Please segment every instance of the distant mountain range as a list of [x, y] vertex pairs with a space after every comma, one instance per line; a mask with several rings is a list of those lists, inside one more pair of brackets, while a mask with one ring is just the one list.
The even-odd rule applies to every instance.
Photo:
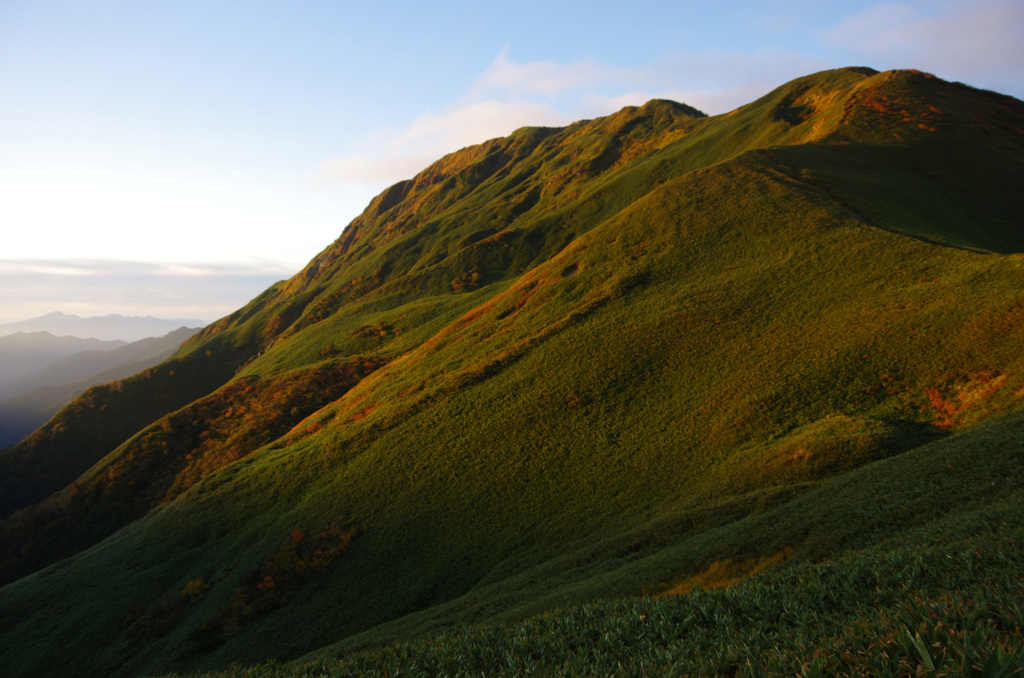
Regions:
[[172, 357], [133, 376], [88, 388], [26, 439], [0, 453], [0, 654], [4, 678], [226, 674], [232, 676], [550, 675], [995, 676], [1024, 667], [1024, 200], [1024, 102], [917, 72], [845, 68], [798, 78], [727, 114], [712, 116], [664, 99], [559, 128], [530, 128], [455, 152], [383, 192], [303, 270], [187, 340]]
[[196, 319], [163, 319], [152, 317], [125, 316], [114, 314], [86, 318], [59, 312], [54, 312], [36, 318], [12, 323], [0, 324], [0, 337], [18, 332], [48, 332], [59, 337], [68, 336], [130, 342], [146, 338], [162, 336], [181, 327], [201, 327], [205, 325], [204, 321]]
[[[71, 354], [0, 388], [0, 448], [19, 441], [44, 423], [61, 408], [89, 387], [125, 378], [161, 362], [171, 356], [183, 343], [200, 329], [182, 327], [163, 336], [139, 340], [123, 345], [103, 350], [87, 350]], [[10, 354], [4, 351], [5, 341], [16, 337], [39, 346], [53, 335], [43, 332], [28, 334], [18, 334], [0, 338], [0, 365], [5, 364]], [[96, 343], [96, 340], [82, 340], [65, 336], [62, 340], [75, 339], [75, 343], [60, 342], [61, 346], [74, 345], [78, 342]]]
[[184, 341], [197, 332], [203, 323], [198, 320], [168, 320], [151, 317], [127, 317], [115, 314], [86, 318], [55, 312], [37, 318], [0, 326], [0, 449], [21, 440], [88, 387], [124, 378], [161, 362], [172, 355]]
[[70, 336], [57, 336], [45, 331], [19, 332], [0, 337], [0, 392], [12, 383], [33, 373], [63, 358], [82, 352], [99, 353], [125, 346], [127, 342], [120, 340], [103, 340]]

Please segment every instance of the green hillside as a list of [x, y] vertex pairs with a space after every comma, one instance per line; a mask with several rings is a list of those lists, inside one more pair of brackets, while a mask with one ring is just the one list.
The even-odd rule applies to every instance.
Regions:
[[[739, 675], [743, 676], [914, 675], [1007, 676], [1024, 669], [1020, 580], [1024, 577], [1024, 473], [1022, 440], [1024, 413], [1017, 413], [827, 481], [800, 497], [750, 517], [683, 538], [661, 538], [657, 544], [619, 543], [619, 558], [605, 558], [566, 577], [559, 571], [572, 561], [564, 558], [503, 583], [484, 587], [442, 607], [446, 615], [468, 618], [466, 612], [493, 598], [514, 598], [518, 587], [543, 578], [550, 611], [517, 623], [507, 621], [516, 614], [495, 615], [499, 623], [462, 625], [424, 639], [350, 652], [367, 640], [358, 637], [321, 650], [287, 668], [277, 665], [229, 670], [216, 676], [525, 675]], [[609, 590], [624, 582], [665, 577], [669, 584], [638, 596], [607, 600]], [[440, 615], [426, 611], [391, 626], [389, 635], [408, 638]], [[770, 551], [779, 548], [772, 556], [745, 560], [735, 555]], [[680, 584], [694, 588], [684, 595], [664, 595]], [[801, 543], [799, 559], [782, 544]], [[682, 562], [693, 575], [673, 577]], [[770, 565], [755, 578], [747, 575]]]
[[[13, 450], [31, 480], [32, 460], [59, 457], [81, 475], [50, 498], [5, 517], [0, 532], [0, 644], [10, 675], [137, 675], [198, 670], [336, 652], [473, 624], [507, 623], [567, 605], [668, 590], [726, 561], [741, 574], [785, 558], [787, 564], [763, 584], [797, 600], [813, 597], [814, 576], [786, 579], [785, 571], [823, 572], [922, 553], [945, 557], [929, 530], [975, 545], [990, 516], [1020, 526], [1019, 421], [1024, 369], [1024, 103], [918, 73], [845, 69], [802, 77], [727, 115], [709, 117], [678, 103], [658, 101], [559, 129], [531, 128], [453, 154], [385, 192], [303, 271], [192, 338], [172, 359], [137, 376], [90, 390]], [[920, 579], [885, 579], [896, 607], [915, 589], [937, 601], [958, 586], [936, 574], [933, 590]], [[816, 612], [835, 625], [868, 623], [866, 609]], [[1010, 644], [1020, 619], [984, 641]], [[798, 634], [778, 666], [810, 648]], [[761, 577], [723, 595], [759, 595]], [[1011, 558], [995, 571], [1012, 574], [1020, 564]], [[557, 658], [547, 669], [574, 672]]]

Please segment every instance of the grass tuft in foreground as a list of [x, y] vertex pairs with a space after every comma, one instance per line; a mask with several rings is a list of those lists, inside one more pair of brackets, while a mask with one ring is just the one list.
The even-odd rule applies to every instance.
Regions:
[[687, 594], [594, 603], [562, 609], [508, 626], [470, 626], [424, 639], [294, 666], [271, 664], [200, 675], [208, 677], [451, 675], [598, 675], [999, 676], [1022, 675], [1024, 665], [1024, 511], [1019, 496], [974, 513], [950, 517], [874, 547], [819, 563], [782, 564], [728, 588], [696, 589]]

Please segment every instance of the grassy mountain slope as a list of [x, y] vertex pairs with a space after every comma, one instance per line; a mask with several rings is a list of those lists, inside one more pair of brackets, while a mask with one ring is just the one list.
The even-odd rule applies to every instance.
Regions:
[[[826, 522], [817, 534], [795, 508], [830, 481], [975, 425], [1020, 408], [1024, 283], [1019, 230], [1024, 162], [1024, 119], [1019, 102], [917, 74], [847, 69], [797, 80], [730, 114], [711, 118], [663, 101], [560, 129], [529, 129], [454, 154], [384, 193], [304, 271], [193, 338], [173, 359], [115, 389], [95, 389], [18, 448], [40, 456], [82, 446], [83, 434], [112, 427], [107, 439], [76, 455], [94, 465], [67, 488], [2, 522], [0, 572], [11, 583], [0, 591], [1, 643], [14, 675], [31, 675], [59, 643], [73, 673], [124, 675], [298, 656], [348, 637], [347, 646], [470, 622], [538, 612], [571, 595], [625, 595], [698, 570], [710, 559], [769, 557], [784, 546], [808, 560], [878, 543], [872, 528], [850, 531], [850, 520]], [[983, 154], [989, 174], [956, 176], [950, 150]], [[918, 218], [895, 188], [903, 184], [921, 204], [955, 203], [960, 211]], [[796, 521], [770, 541], [748, 527], [781, 514]], [[625, 571], [622, 564], [641, 558], [652, 565]], [[952, 181], [963, 187], [964, 203], [950, 196]], [[918, 115], [943, 109], [942, 124]], [[857, 512], [857, 495], [842, 510]]]
[[[1020, 667], [1024, 659], [1019, 581], [1024, 574], [1024, 477], [1021, 462], [1024, 417], [1018, 412], [978, 427], [823, 482], [800, 497], [740, 521], [689, 533], [664, 528], [656, 540], [633, 539], [600, 545], [601, 557], [575, 554], [490, 586], [480, 587], [447, 604], [317, 652], [293, 665], [229, 670], [223, 676], [362, 676], [409, 674], [477, 675], [539, 673], [546, 675], [910, 675], [938, 675], [941, 670], [979, 676], [984, 665]], [[491, 624], [463, 624], [416, 641], [351, 651], [383, 637], [408, 638], [459, 620], [474, 620], [486, 607]], [[647, 596], [612, 599], [617, 592], [630, 592], [638, 581], [655, 581]], [[522, 603], [522, 586], [545, 591], [544, 603]], [[666, 594], [679, 582], [695, 588], [683, 595]], [[512, 621], [534, 609], [551, 609], [522, 621]], [[750, 553], [773, 553], [777, 557], [747, 558]], [[753, 577], [759, 565], [778, 563]], [[495, 615], [496, 602], [509, 608]], [[937, 669], [927, 672], [925, 656]]]
[[1, 453], [5, 481], [12, 480], [23, 488], [4, 493], [3, 515], [25, 507], [24, 487], [42, 488], [53, 487], [54, 482], [62, 480], [66, 483], [77, 477], [120, 444], [157, 419], [205, 395], [224, 384], [233, 374], [241, 362], [257, 349], [212, 341], [201, 353], [171, 359], [122, 380], [90, 387], [25, 440]]

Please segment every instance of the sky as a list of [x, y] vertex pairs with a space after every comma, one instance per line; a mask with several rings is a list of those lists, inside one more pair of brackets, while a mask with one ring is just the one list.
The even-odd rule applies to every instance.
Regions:
[[711, 114], [725, 113], [798, 76], [834, 67], [913, 68], [1024, 99], [1024, 3], [1020, 0], [908, 0], [901, 2], [791, 0], [643, 1], [365, 2], [301, 0], [103, 1], [0, 0], [0, 323], [61, 311], [86, 316], [112, 313], [215, 320], [241, 306], [276, 280], [288, 278], [333, 241], [377, 193], [448, 153], [528, 125], [558, 126], [659, 98], [679, 100]]

